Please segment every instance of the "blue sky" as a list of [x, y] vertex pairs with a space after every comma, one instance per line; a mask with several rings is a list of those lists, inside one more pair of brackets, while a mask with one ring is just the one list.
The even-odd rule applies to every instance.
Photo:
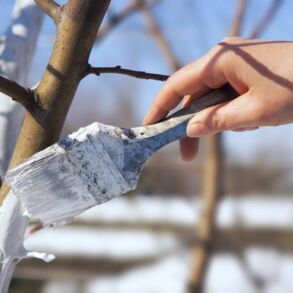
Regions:
[[[199, 57], [226, 35], [234, 13], [237, 0], [213, 0], [209, 1], [197, 0], [162, 0], [153, 10], [176, 55], [183, 65], [194, 60]], [[149, 35], [139, 14], [135, 14], [110, 33], [102, 42], [94, 47], [90, 59], [92, 64], [98, 66], [109, 66], [120, 65], [130, 68], [153, 72], [169, 74], [170, 70], [160, 50]], [[161, 86], [159, 82], [136, 80], [125, 77], [108, 75], [99, 77], [88, 77], [82, 82], [68, 119], [74, 120], [74, 127], [78, 128], [84, 122], [83, 117], [95, 113], [95, 107], [99, 109], [99, 105], [95, 100], [95, 94], [105, 98], [103, 102], [110, 109], [119, 100], [119, 91], [132, 88], [133, 104], [135, 105], [137, 124], [141, 121], [143, 115]], [[229, 153], [234, 157], [243, 161], [255, 158], [262, 151], [268, 152], [268, 160], [273, 158], [286, 161], [293, 155], [293, 127], [291, 125], [277, 128], [265, 128], [251, 133], [227, 133], [224, 138]], [[37, 83], [47, 63], [53, 43], [55, 34], [55, 29], [50, 19], [46, 18], [42, 30], [30, 75], [30, 85]], [[267, 28], [262, 38], [267, 39], [290, 40], [293, 34], [293, 19], [291, 15], [293, 8], [293, 1], [287, 0], [282, 3], [281, 7], [273, 20]], [[244, 23], [243, 36], [247, 37], [272, 1], [265, 0], [248, 0], [248, 7]], [[9, 0], [0, 0], [0, 30], [4, 31], [8, 24], [13, 1]], [[123, 0], [112, 0], [111, 11], [119, 11], [127, 1]], [[81, 104], [91, 109], [85, 108], [79, 112]], [[97, 112], [96, 120], [101, 120]]]

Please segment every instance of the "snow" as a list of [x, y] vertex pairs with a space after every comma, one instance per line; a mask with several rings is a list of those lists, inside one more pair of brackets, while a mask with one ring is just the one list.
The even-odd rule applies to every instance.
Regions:
[[77, 219], [93, 222], [100, 220], [111, 221], [118, 221], [139, 222], [143, 221], [148, 222], [152, 222], [163, 221], [180, 224], [192, 224], [198, 217], [199, 209], [198, 200], [184, 200], [179, 198], [171, 197], [167, 199], [160, 197], [156, 197], [138, 196], [134, 198], [128, 198], [124, 196], [112, 200], [99, 206], [94, 207], [77, 217]]
[[244, 197], [239, 199], [235, 198], [228, 198], [223, 200], [220, 204], [218, 212], [218, 220], [221, 226], [232, 226], [235, 221], [240, 220], [242, 225], [249, 227], [292, 228], [293, 226], [293, 197], [281, 197], [267, 198], [264, 196], [251, 195], [248, 197]]
[[[24, 243], [27, 248], [34, 251], [48, 251], [58, 255], [104, 255], [116, 257], [136, 257], [146, 255], [159, 255], [166, 250], [176, 248], [181, 243], [171, 232], [157, 233], [145, 230], [131, 230], [131, 228], [121, 230], [112, 228], [104, 228], [66, 226], [57, 228], [46, 228], [30, 236]], [[199, 219], [200, 205], [199, 200], [187, 200], [176, 198], [170, 198], [138, 196], [130, 199], [123, 197], [93, 208], [80, 215], [76, 221], [82, 220], [82, 223], [90, 223], [123, 224], [139, 223], [154, 224], [174, 224], [185, 227], [193, 227]], [[260, 198], [244, 198], [240, 199], [228, 198], [222, 201], [219, 206], [218, 221], [220, 227], [231, 227], [235, 221], [240, 219], [243, 226], [249, 227], [276, 228], [293, 228], [293, 199], [288, 197], [276, 199]]]
[[[246, 262], [252, 273], [261, 280], [266, 281], [275, 280], [278, 276], [278, 272], [280, 267], [282, 267], [282, 256], [280, 252], [273, 249], [261, 248], [263, 249], [257, 248], [251, 248], [246, 251]], [[264, 269], [260, 270], [260, 263]]]
[[178, 255], [180, 256], [174, 256], [162, 261], [157, 264], [140, 269], [132, 270], [114, 279], [110, 278], [101, 278], [94, 280], [88, 285], [87, 292], [95, 292], [128, 293], [173, 293], [184, 292], [185, 284], [188, 268], [188, 258], [185, 256]]
[[174, 249], [179, 244], [175, 237], [167, 233], [158, 234], [154, 235], [153, 233], [141, 231], [118, 231], [110, 230], [84, 229], [69, 227], [67, 228], [60, 228], [55, 230], [51, 229], [45, 229], [30, 236], [25, 242], [25, 247], [37, 249], [37, 251], [50, 251], [57, 255], [61, 255], [72, 256], [76, 255], [89, 256], [95, 256], [99, 255], [106, 256], [111, 256], [114, 258], [132, 258], [148, 256], [159, 256], [165, 252], [165, 251]]
[[[175, 196], [166, 198], [160, 197], [156, 197], [138, 196], [130, 199], [126, 196], [114, 199], [110, 202], [94, 207], [77, 217], [77, 219], [90, 222], [101, 221], [129, 222], [133, 223], [140, 222], [159, 222], [192, 225], [199, 221], [200, 207], [201, 203], [199, 199], [181, 199]], [[227, 197], [220, 202], [217, 217], [218, 222], [220, 226], [227, 227], [233, 226], [236, 220], [241, 222], [244, 226], [251, 227], [266, 227], [275, 228], [282, 227], [284, 228], [293, 227], [293, 198], [288, 197], [268, 198], [264, 196], [251, 196], [239, 198], [231, 197]]]
[[[114, 276], [98, 276], [83, 283], [73, 285], [66, 280], [50, 283], [46, 286], [44, 293], [64, 293], [67, 289], [71, 292], [80, 292], [80, 285], [86, 293], [162, 293], [179, 293], [184, 292], [187, 282], [191, 258], [190, 252], [175, 235], [170, 232], [155, 232], [150, 230], [123, 228], [125, 229], [101, 227], [74, 225], [51, 229], [46, 228], [30, 236], [25, 243], [27, 248], [39, 251], [49, 251], [59, 256], [108, 257], [112, 259], [133, 259], [147, 257], [153, 257], [157, 260], [146, 266], [137, 267]], [[251, 276], [255, 277], [266, 282], [265, 293], [293, 293], [293, 257], [275, 249], [252, 247], [245, 251], [241, 263], [237, 257], [230, 254], [218, 254], [213, 257], [208, 272], [205, 292], [210, 293], [235, 292], [240, 293], [257, 293], [255, 285], [251, 280]], [[160, 223], [193, 226], [199, 220], [200, 204], [200, 199], [184, 199], [173, 196], [168, 198], [159, 196], [149, 197], [141, 195], [134, 197], [121, 197], [99, 206], [95, 207], [80, 215], [76, 221], [93, 224], [97, 222], [104, 223]], [[228, 197], [220, 202], [217, 218], [220, 227], [231, 227], [239, 218], [245, 227], [293, 228], [293, 199], [289, 197], [267, 198], [260, 196], [251, 196], [242, 198]]]
[[[172, 256], [153, 265], [139, 269], [133, 270], [116, 277], [109, 277], [97, 278], [91, 281], [87, 286], [85, 292], [90, 293], [94, 293], [98, 292], [105, 293], [134, 293], [138, 292], [143, 293], [183, 293], [187, 282], [188, 270], [190, 263], [190, 256], [187, 252], [178, 255]], [[258, 291], [250, 281], [248, 276], [244, 273], [243, 268], [236, 258], [230, 255], [221, 255], [214, 257], [208, 270], [208, 274], [205, 293], [221, 293], [226, 292], [249, 293], [255, 293]], [[279, 261], [279, 266], [274, 269], [279, 271], [275, 278], [269, 282], [264, 292], [269, 293], [291, 293], [293, 289], [292, 275], [293, 267], [293, 258], [287, 256]], [[258, 272], [263, 270], [264, 266], [271, 261], [269, 255], [267, 255], [268, 260], [264, 263], [258, 261]], [[59, 293], [59, 291], [54, 291], [54, 293]], [[274, 260], [270, 263], [273, 264]]]
[[223, 255], [214, 257], [209, 268], [207, 278], [207, 292], [210, 293], [236, 292], [239, 293], [250, 293], [255, 292], [253, 287], [248, 278], [244, 274], [241, 266], [235, 257], [228, 255]]

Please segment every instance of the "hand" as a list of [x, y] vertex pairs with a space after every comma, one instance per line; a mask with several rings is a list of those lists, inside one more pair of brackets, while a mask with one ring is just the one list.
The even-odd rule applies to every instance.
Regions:
[[144, 119], [144, 124], [154, 123], [162, 118], [181, 101], [183, 96], [187, 96], [183, 103], [184, 107], [210, 89], [214, 89], [228, 83], [239, 93], [239, 97], [230, 102], [208, 108], [196, 114], [190, 121], [187, 128], [187, 134], [189, 138], [185, 139], [180, 142], [182, 158], [189, 161], [195, 157], [198, 147], [198, 138], [204, 135], [230, 130], [236, 131], [251, 130], [263, 126], [274, 126], [293, 122], [293, 42], [266, 41], [237, 38], [226, 38], [201, 58], [179, 70], [170, 77], [158, 94]]

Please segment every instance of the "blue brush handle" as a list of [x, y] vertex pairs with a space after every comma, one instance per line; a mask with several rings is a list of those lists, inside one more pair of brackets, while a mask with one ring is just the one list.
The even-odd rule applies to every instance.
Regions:
[[172, 142], [186, 137], [186, 131], [187, 125], [190, 119], [198, 112], [206, 108], [230, 101], [240, 95], [228, 84], [226, 84], [220, 88], [209, 92], [201, 97], [197, 99], [186, 108], [184, 108], [167, 117], [160, 122], [152, 125], [142, 127], [132, 128], [132, 131], [137, 139], [141, 140], [141, 143], [146, 147], [151, 149], [155, 151], [164, 146]]

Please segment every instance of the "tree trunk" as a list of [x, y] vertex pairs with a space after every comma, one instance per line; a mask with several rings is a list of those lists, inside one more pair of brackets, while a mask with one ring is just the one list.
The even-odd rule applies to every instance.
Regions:
[[[59, 23], [57, 25], [57, 36], [52, 54], [46, 70], [40, 83], [35, 91], [36, 97], [45, 111], [43, 117], [38, 121], [27, 112], [25, 117], [9, 167], [10, 168], [14, 167], [27, 158], [31, 156], [35, 153], [56, 142], [60, 135], [69, 108], [79, 83], [87, 67], [90, 52], [96, 37], [97, 32], [110, 1], [106, 0], [97, 1], [91, 0], [84, 1], [76, 0], [70, 0], [61, 10]], [[4, 199], [8, 191], [7, 185], [3, 184], [0, 193], [0, 199]]]

